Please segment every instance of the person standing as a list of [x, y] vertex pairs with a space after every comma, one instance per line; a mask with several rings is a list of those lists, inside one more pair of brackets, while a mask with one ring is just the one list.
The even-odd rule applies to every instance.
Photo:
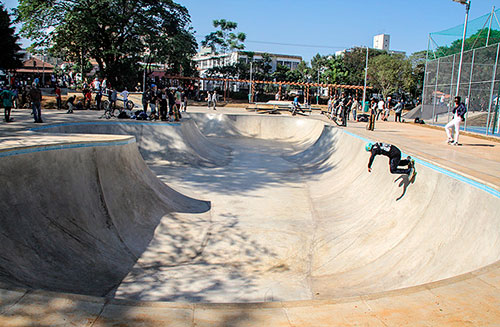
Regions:
[[217, 93], [215, 89], [212, 94], [211, 101], [213, 108], [213, 110], [216, 110], [217, 100]]
[[59, 86], [57, 84], [55, 87], [56, 100], [57, 106], [57, 110], [61, 110], [62, 108], [61, 90]]
[[212, 96], [210, 92], [208, 90], [207, 95], [207, 96], [205, 100], [207, 101], [207, 106], [209, 110], [211, 107]]
[[1, 92], [0, 96], [2, 100], [4, 108], [4, 117], [5, 115], [4, 121], [8, 123], [12, 121], [10, 117], [11, 110], [13, 105], [13, 101], [14, 95], [10, 88], [7, 88]]
[[41, 108], [42, 94], [40, 88], [39, 88], [37, 83], [33, 83], [32, 87], [30, 90], [29, 95], [32, 106], [32, 109], [35, 123], [43, 123], [41, 115]]
[[352, 104], [351, 108], [353, 120], [356, 121], [357, 119], [357, 113], [361, 108], [360, 102], [359, 102], [357, 98], [355, 98]]
[[160, 119], [163, 121], [167, 121], [168, 119], [168, 97], [167, 92], [168, 92], [167, 88], [166, 88], [161, 91], [160, 96], [159, 102], [160, 110], [159, 108], [160, 114]]
[[152, 120], [156, 120], [157, 118], [157, 113], [156, 111], [158, 99], [157, 89], [156, 85], [153, 84], [150, 93], [151, 94], [150, 96], [149, 105], [151, 109], [151, 114], [150, 116]]
[[367, 129], [373, 131], [374, 129], [378, 105], [375, 99], [373, 99], [371, 100], [370, 113], [369, 122], [367, 126]]
[[385, 103], [383, 99], [381, 98], [377, 105], [378, 109], [377, 108], [376, 120], [378, 120], [380, 115], [382, 114], [385, 108]]
[[185, 113], [187, 110], [187, 103], [188, 101], [187, 96], [187, 92], [183, 91], [181, 94], [181, 107]]
[[[453, 114], [453, 119], [445, 126], [445, 130], [447, 135], [447, 143], [453, 145], [458, 145], [460, 125], [461, 122], [465, 120], [465, 115], [467, 111], [465, 104], [461, 102], [461, 96], [456, 96], [454, 100], [455, 106], [452, 112]], [[451, 136], [451, 127], [453, 127], [455, 131], [454, 136], [454, 140]]]
[[395, 116], [395, 122], [401, 122], [401, 116], [404, 104], [404, 102], [402, 98], [396, 105], [394, 108]]
[[180, 107], [180, 93], [177, 89], [174, 93], [174, 90], [172, 90], [173, 100], [174, 102], [173, 107], [174, 121], [179, 121], [180, 119], [179, 109]]
[[150, 91], [149, 89], [145, 89], [142, 94], [142, 100], [143, 110], [145, 114], [147, 114], [148, 104], [150, 100]]
[[123, 106], [124, 110], [127, 110], [127, 105], [129, 93], [127, 90], [126, 86], [124, 89], [125, 90], [121, 92], [121, 95], [123, 99]]
[[169, 111], [168, 113], [171, 122], [173, 120], [172, 116], [174, 115], [174, 111], [175, 101], [173, 90], [167, 90], [167, 94]]
[[102, 92], [102, 88], [101, 90], [100, 84], [96, 90], [96, 94], [95, 98], [96, 104], [96, 108], [97, 110], [101, 110]]

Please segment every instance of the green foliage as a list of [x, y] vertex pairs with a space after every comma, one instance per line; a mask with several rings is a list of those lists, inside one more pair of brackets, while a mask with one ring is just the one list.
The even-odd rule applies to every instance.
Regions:
[[409, 80], [412, 75], [412, 69], [410, 61], [406, 59], [403, 55], [395, 55], [383, 54], [385, 55], [380, 55], [372, 59], [369, 63], [368, 73], [371, 84], [379, 90], [385, 98], [386, 97], [395, 92], [402, 92], [409, 84]]
[[33, 40], [35, 48], [48, 47], [50, 52], [67, 60], [77, 63], [94, 59], [98, 64], [101, 76], [106, 76], [114, 86], [133, 86], [140, 75], [139, 61], [154, 62], [165, 62], [171, 71], [179, 73], [182, 66], [185, 71], [193, 71], [190, 59], [196, 52], [196, 43], [192, 32], [189, 28], [190, 17], [186, 8], [170, 0], [126, 0], [19, 0], [18, 21], [23, 22], [22, 35]]
[[213, 20], [213, 26], [220, 29], [211, 33], [205, 37], [201, 44], [205, 46], [211, 47], [217, 54], [220, 50], [224, 53], [235, 50], [242, 50], [245, 48], [243, 43], [246, 38], [246, 33], [237, 33], [231, 32], [237, 28], [237, 23], [223, 19], [218, 20]]
[[[500, 31], [491, 29], [490, 33], [489, 40], [488, 39], [488, 29], [482, 29], [469, 37], [465, 39], [464, 51], [466, 51], [486, 46], [486, 41], [488, 40], [488, 45], [496, 44], [500, 42]], [[430, 59], [447, 56], [461, 52], [462, 40], [461, 38], [452, 42], [450, 46], [444, 46], [438, 47], [435, 51], [431, 51], [429, 54]]]
[[11, 25], [12, 23], [9, 14], [2, 4], [0, 4], [0, 47], [3, 51], [0, 51], [0, 69], [4, 69], [4, 70], [17, 68], [22, 66], [21, 57], [19, 53], [21, 49], [17, 42], [19, 41], [19, 37], [15, 34], [15, 30]]

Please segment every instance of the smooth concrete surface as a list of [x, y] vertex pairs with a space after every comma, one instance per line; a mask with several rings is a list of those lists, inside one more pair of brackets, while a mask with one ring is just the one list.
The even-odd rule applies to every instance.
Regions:
[[[192, 116], [178, 125], [84, 124], [55, 126], [17, 136], [23, 144], [17, 144], [15, 127], [1, 149], [2, 181], [10, 182], [3, 211], [2, 243], [12, 247], [2, 254], [0, 309], [0, 322], [6, 326], [257, 326], [309, 326], [494, 325], [500, 321], [498, 221], [500, 217], [498, 197], [424, 164], [425, 157], [419, 157], [419, 174], [415, 183], [388, 173], [387, 160], [377, 157], [372, 174], [366, 172], [367, 154], [362, 149], [364, 140], [316, 120], [297, 118], [209, 114]], [[138, 143], [126, 136], [78, 135], [73, 133], [102, 133], [111, 128], [113, 134], [134, 134]], [[32, 288], [108, 296], [104, 298], [47, 292]], [[67, 147], [46, 147], [40, 137], [59, 145], [69, 142]], [[27, 194], [21, 204], [11, 207], [17, 194]], [[218, 304], [206, 302], [256, 302], [260, 303]], [[406, 152], [414, 154], [416, 150], [399, 145]], [[91, 218], [84, 226], [78, 217]], [[178, 301], [186, 303], [148, 302], [143, 301]], [[84, 195], [74, 204], [75, 193]], [[161, 146], [150, 148], [156, 138]], [[159, 152], [168, 158], [153, 157]], [[25, 147], [26, 153], [13, 152]], [[465, 200], [450, 202], [451, 197]], [[148, 168], [140, 156], [147, 158]]]

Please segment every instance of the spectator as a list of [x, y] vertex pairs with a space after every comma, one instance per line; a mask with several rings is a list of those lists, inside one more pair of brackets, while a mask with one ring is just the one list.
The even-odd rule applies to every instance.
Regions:
[[157, 87], [154, 83], [150, 92], [150, 95], [151, 93], [149, 103], [151, 110], [151, 117], [152, 119], [156, 119], [157, 117], [157, 111], [156, 109], [158, 100]]
[[60, 110], [62, 109], [61, 94], [61, 90], [58, 85], [56, 85], [54, 91], [56, 95], [56, 97], [57, 109]]
[[29, 97], [32, 105], [33, 114], [35, 123], [43, 123], [41, 115], [41, 107], [42, 95], [41, 91], [38, 86], [38, 84], [34, 82], [31, 89], [29, 93]]
[[402, 98], [396, 105], [394, 108], [395, 116], [395, 122], [401, 122], [401, 116], [404, 105], [404, 102]]
[[168, 119], [168, 97], [167, 93], [168, 91], [165, 87], [160, 93], [159, 99], [159, 103], [160, 109], [159, 108], [160, 115], [160, 119], [163, 121], [167, 121]]
[[9, 87], [5, 89], [0, 93], [0, 96], [2, 100], [4, 108], [4, 114], [5, 118], [4, 121], [8, 123], [12, 121], [10, 117], [11, 110], [13, 105], [13, 101], [14, 95], [10, 89]]
[[[455, 106], [452, 112], [453, 114], [453, 119], [445, 126], [445, 130], [447, 135], [447, 144], [458, 145], [460, 125], [461, 121], [465, 121], [465, 115], [467, 111], [465, 104], [461, 102], [461, 98], [462, 97], [458, 96], [454, 98]], [[451, 136], [451, 127], [454, 127], [455, 131], [454, 140]]]
[[150, 91], [149, 89], [145, 89], [142, 94], [142, 100], [143, 110], [145, 114], [147, 114], [148, 104], [150, 100]]
[[110, 104], [109, 105], [112, 112], [114, 112], [115, 108], [116, 108], [117, 96], [117, 91], [115, 88], [111, 88], [110, 90], [109, 88], [109, 95], [110, 93], [109, 100]]
[[123, 99], [123, 108], [126, 109], [127, 109], [127, 105], [129, 93], [127, 90], [126, 86], [124, 89], [125, 90], [121, 92], [121, 95]]
[[355, 98], [352, 104], [351, 109], [354, 122], [355, 121], [357, 120], [357, 113], [361, 108], [360, 102], [359, 102], [357, 98]]
[[383, 99], [380, 99], [380, 101], [378, 101], [377, 107], [376, 120], [378, 120], [380, 115], [382, 114], [385, 108], [385, 103]]

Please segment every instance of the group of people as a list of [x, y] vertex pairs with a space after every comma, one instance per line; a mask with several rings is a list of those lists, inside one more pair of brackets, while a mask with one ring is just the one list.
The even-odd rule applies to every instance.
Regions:
[[[182, 117], [181, 112], [187, 111], [188, 101], [186, 92], [181, 88], [168, 88], [166, 87], [162, 89], [158, 88], [156, 84], [152, 84], [151, 87], [145, 90], [142, 95], [143, 112], [150, 120], [175, 121], [179, 121]], [[151, 110], [151, 112], [148, 116], [148, 106]]]
[[330, 117], [336, 121], [337, 119], [341, 119], [340, 126], [347, 126], [347, 122], [351, 113], [354, 121], [357, 121], [358, 115], [362, 108], [360, 100], [345, 93], [342, 93], [341, 96], [336, 95], [329, 98], [327, 105], [327, 111]]
[[11, 113], [12, 108], [17, 108], [24, 105], [24, 103], [31, 103], [32, 110], [32, 114], [34, 118], [34, 123], [43, 123], [41, 115], [41, 109], [42, 93], [37, 83], [34, 82], [30, 87], [24, 87], [24, 92], [21, 97], [22, 104], [18, 103], [20, 102], [18, 88], [14, 86], [9, 86], [3, 87], [0, 91], [0, 97], [2, 104], [4, 108], [4, 121], [7, 123], [12, 122]]

